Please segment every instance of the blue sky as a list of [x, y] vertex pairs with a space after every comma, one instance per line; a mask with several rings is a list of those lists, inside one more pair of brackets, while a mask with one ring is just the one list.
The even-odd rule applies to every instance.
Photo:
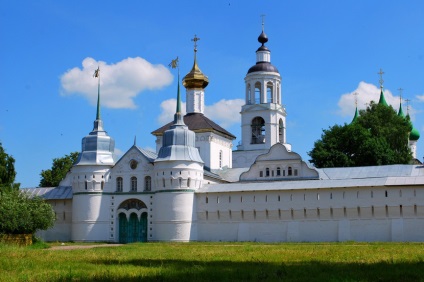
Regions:
[[[117, 152], [124, 152], [131, 147], [137, 135], [137, 145], [146, 148], [155, 148], [154, 137], [149, 133], [164, 124], [173, 114], [176, 91], [176, 73], [167, 68], [169, 62], [178, 55], [182, 76], [189, 72], [193, 63], [193, 38], [195, 34], [201, 39], [198, 43], [198, 64], [211, 81], [205, 91], [206, 115], [237, 136], [235, 146], [240, 139], [240, 99], [244, 99], [244, 77], [251, 66], [255, 64], [255, 52], [259, 45], [257, 38], [261, 31], [261, 15], [265, 14], [265, 31], [269, 38], [267, 45], [271, 52], [271, 60], [282, 76], [282, 100], [287, 110], [287, 141], [306, 161], [315, 141], [320, 138], [322, 131], [330, 126], [352, 121], [355, 105], [352, 93], [358, 92], [358, 107], [363, 109], [369, 100], [378, 100], [379, 84], [378, 72], [382, 67], [386, 100], [397, 109], [399, 105], [399, 88], [403, 88], [403, 97], [410, 100], [410, 111], [415, 126], [421, 133], [424, 128], [424, 1], [335, 0], [313, 1], [298, 0], [294, 1], [120, 1], [17, 1], [0, 2], [0, 141], [7, 152], [16, 159], [17, 181], [24, 187], [36, 187], [39, 183], [41, 170], [51, 168], [52, 159], [81, 149], [81, 139], [91, 131], [96, 112], [95, 101], [97, 91], [93, 71], [99, 64], [102, 71], [102, 117], [105, 128], [115, 140]], [[418, 140], [418, 158], [422, 158], [424, 150], [422, 140]]]

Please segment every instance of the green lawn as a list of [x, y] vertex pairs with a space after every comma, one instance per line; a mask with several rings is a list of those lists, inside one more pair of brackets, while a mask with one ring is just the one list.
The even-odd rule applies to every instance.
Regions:
[[424, 244], [418, 243], [289, 243], [274, 244], [254, 243], [229, 243], [140, 243], [114, 247], [100, 247], [89, 249], [59, 250], [43, 249], [31, 247], [17, 247], [0, 245], [0, 281], [174, 281], [424, 281]]

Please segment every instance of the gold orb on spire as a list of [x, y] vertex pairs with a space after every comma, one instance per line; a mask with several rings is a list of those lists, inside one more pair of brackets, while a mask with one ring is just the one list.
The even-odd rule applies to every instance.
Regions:
[[201, 39], [199, 38], [195, 35], [192, 41], [194, 41], [194, 62], [193, 66], [191, 70], [183, 79], [183, 86], [188, 89], [202, 89], [206, 88], [209, 82], [208, 77], [204, 75], [200, 69], [197, 64], [197, 41]]

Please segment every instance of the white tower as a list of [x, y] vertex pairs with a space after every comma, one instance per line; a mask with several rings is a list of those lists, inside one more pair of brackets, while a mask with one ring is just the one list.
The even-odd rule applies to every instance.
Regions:
[[103, 199], [103, 191], [106, 183], [109, 179], [109, 169], [115, 165], [114, 152], [115, 141], [107, 133], [103, 128], [103, 122], [100, 116], [100, 82], [99, 69], [97, 69], [95, 75], [99, 80], [98, 89], [97, 114], [93, 129], [87, 136], [82, 139], [82, 150], [78, 158], [71, 171], [73, 197], [72, 212], [72, 230], [71, 239], [74, 241], [105, 241], [109, 240], [109, 217], [107, 213], [101, 213], [102, 210], [107, 211], [110, 207]]
[[[265, 45], [268, 39], [262, 27], [262, 32], [257, 40], [262, 44], [256, 51], [256, 64], [249, 69], [245, 79], [245, 105], [242, 106], [241, 115], [242, 137], [241, 143], [237, 147], [237, 151], [233, 151], [233, 167], [246, 167], [251, 165], [252, 158], [270, 149], [273, 144], [280, 143], [284, 144], [290, 152], [291, 146], [286, 143], [286, 111], [282, 104], [281, 93], [281, 77], [276, 67], [271, 64], [270, 51]], [[241, 160], [239, 151], [244, 151], [244, 156]], [[249, 153], [245, 151], [253, 151]]]
[[190, 241], [197, 240], [196, 212], [194, 191], [202, 187], [203, 173], [203, 162], [195, 145], [195, 133], [187, 128], [184, 122], [181, 112], [181, 104], [179, 82], [178, 83], [177, 109], [174, 118], [173, 125], [163, 133], [162, 144], [157, 158], [154, 162], [155, 192], [155, 205], [157, 208], [153, 220], [154, 229], [153, 240], [162, 241]]

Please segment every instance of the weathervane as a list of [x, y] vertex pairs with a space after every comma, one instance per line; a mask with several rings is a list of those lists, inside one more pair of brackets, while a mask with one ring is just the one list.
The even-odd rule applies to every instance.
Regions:
[[180, 91], [180, 87], [179, 82], [180, 78], [179, 59], [177, 55], [176, 59], [171, 60], [171, 62], [168, 66], [173, 69], [177, 68], [178, 70], [178, 78], [177, 83], [178, 81], [177, 92], [177, 103], [176, 110], [175, 123], [177, 120], [177, 115], [181, 116], [181, 104]]
[[380, 67], [380, 71], [378, 73], [380, 76], [380, 81], [379, 79], [380, 87], [381, 88], [383, 88], [383, 82], [384, 84], [383, 75], [384, 73], [382, 69]]
[[99, 65], [98, 67], [95, 71], [93, 75], [94, 78], [98, 78], [98, 96], [97, 107], [96, 120], [100, 120], [100, 70]]

